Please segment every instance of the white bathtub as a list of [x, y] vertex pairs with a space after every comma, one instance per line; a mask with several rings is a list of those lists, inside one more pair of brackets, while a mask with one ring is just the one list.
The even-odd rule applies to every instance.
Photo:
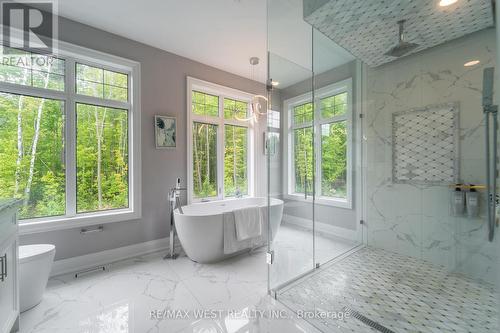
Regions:
[[[231, 199], [202, 203], [197, 203], [181, 207], [184, 214], [181, 214], [177, 208], [174, 212], [175, 225], [179, 239], [184, 250], [189, 258], [195, 262], [204, 263], [216, 262], [244, 251], [229, 255], [224, 254], [223, 214], [230, 211], [248, 206], [259, 206], [264, 220], [263, 228], [264, 232], [263, 237], [264, 241], [267, 240], [267, 198], [261, 197], [257, 198], [247, 198]], [[283, 201], [275, 198], [271, 199], [270, 216], [270, 222], [272, 233], [272, 239], [276, 234], [282, 219], [283, 211]]]

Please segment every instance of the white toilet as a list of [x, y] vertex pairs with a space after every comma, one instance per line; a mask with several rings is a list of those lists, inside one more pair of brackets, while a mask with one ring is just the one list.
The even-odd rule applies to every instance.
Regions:
[[50, 244], [36, 244], [32, 245], [19, 246], [19, 256], [20, 268], [19, 272], [20, 276], [20, 306], [21, 312], [28, 310], [40, 303], [44, 293], [52, 266], [55, 253], [55, 246]]

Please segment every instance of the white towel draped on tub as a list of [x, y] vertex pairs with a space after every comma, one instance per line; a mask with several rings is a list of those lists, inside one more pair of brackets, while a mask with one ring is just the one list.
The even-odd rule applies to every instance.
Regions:
[[[259, 214], [259, 220], [260, 232], [257, 237], [249, 238], [242, 240], [238, 240], [237, 235], [237, 231], [235, 215], [237, 215], [233, 212], [226, 212], [223, 214], [224, 244], [224, 254], [229, 254], [263, 245], [264, 241], [262, 235], [262, 223], [260, 213]], [[256, 232], [255, 230], [252, 232]]]
[[237, 240], [240, 241], [252, 238], [259, 237], [262, 235], [262, 226], [260, 210], [259, 206], [248, 207], [234, 210], [233, 212], [235, 220], [236, 236]]

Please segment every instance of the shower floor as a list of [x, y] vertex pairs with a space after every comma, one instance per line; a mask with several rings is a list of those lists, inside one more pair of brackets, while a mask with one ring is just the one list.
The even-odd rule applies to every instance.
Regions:
[[[327, 311], [344, 312], [347, 307], [367, 320], [359, 320], [353, 315], [342, 320], [334, 319], [322, 319], [318, 317], [307, 319], [312, 325], [325, 332], [442, 332], [499, 332], [498, 321], [498, 306], [495, 288], [491, 285], [476, 281], [457, 274], [451, 274], [443, 268], [418, 259], [400, 255], [383, 250], [366, 247], [322, 269], [317, 273], [294, 284], [280, 291], [278, 295], [279, 300], [294, 311]], [[379, 323], [378, 329], [372, 328]]]

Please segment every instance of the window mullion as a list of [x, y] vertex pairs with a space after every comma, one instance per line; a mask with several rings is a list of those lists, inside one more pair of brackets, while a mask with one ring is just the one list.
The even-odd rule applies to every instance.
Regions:
[[74, 59], [68, 58], [66, 61], [66, 74], [65, 83], [66, 101], [65, 105], [66, 119], [65, 143], [66, 155], [66, 215], [71, 217], [76, 215], [76, 134], [76, 122], [75, 101], [74, 97], [75, 93], [75, 63]]
[[[100, 97], [87, 96], [78, 94], [74, 93], [76, 94], [73, 94], [73, 100], [79, 103], [86, 104], [95, 105], [105, 107], [120, 109], [131, 109], [131, 104], [128, 102], [115, 101], [107, 99], [99, 98]], [[75, 86], [73, 82], [73, 90]]]
[[35, 87], [26, 86], [5, 82], [0, 82], [0, 91], [6, 93], [29, 96], [40, 98], [45, 98], [59, 100], [63, 100], [66, 96], [65, 92]]

